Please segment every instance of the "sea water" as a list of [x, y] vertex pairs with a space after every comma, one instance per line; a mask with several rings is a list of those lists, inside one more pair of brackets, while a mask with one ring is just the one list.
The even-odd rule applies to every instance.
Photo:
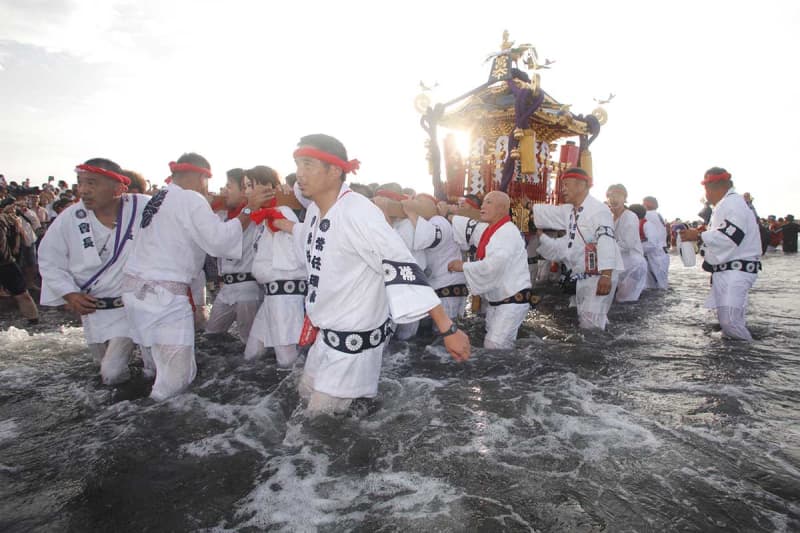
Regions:
[[[748, 344], [723, 338], [713, 315], [703, 308], [710, 277], [699, 269], [684, 269], [673, 255], [669, 291], [646, 291], [639, 303], [613, 305], [607, 333], [581, 333], [566, 297], [553, 287], [537, 290], [544, 298], [525, 323], [514, 351], [475, 349], [468, 363], [457, 364], [431, 338], [390, 344], [385, 356], [378, 398], [345, 416], [307, 420], [301, 413], [295, 386], [301, 370], [277, 372], [273, 357], [245, 363], [242, 344], [231, 335], [213, 339], [197, 336], [198, 376], [188, 392], [161, 404], [148, 400], [148, 386], [135, 362], [131, 384], [104, 387], [85, 347], [79, 322], [59, 311], [44, 311], [41, 325], [28, 327], [9, 310], [0, 315], [0, 528], [4, 531], [730, 531], [796, 531], [800, 529], [800, 325], [795, 303], [800, 296], [799, 256], [770, 254], [751, 294], [748, 321], [755, 340]], [[478, 316], [464, 320], [475, 346], [481, 346], [483, 323]]]

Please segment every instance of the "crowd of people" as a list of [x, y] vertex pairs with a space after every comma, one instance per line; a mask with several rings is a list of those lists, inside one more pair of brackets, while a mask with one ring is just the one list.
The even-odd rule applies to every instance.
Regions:
[[[195, 334], [225, 335], [235, 323], [245, 360], [274, 355], [279, 371], [293, 368], [305, 350], [305, 361], [298, 389], [310, 414], [344, 412], [354, 399], [376, 396], [383, 351], [390, 338], [409, 339], [430, 327], [456, 362], [470, 358], [470, 339], [457, 325], [468, 309], [486, 316], [485, 349], [511, 349], [535, 299], [534, 286], [558, 281], [576, 308], [579, 328], [605, 330], [610, 306], [637, 301], [644, 290], [665, 290], [669, 284], [670, 247], [680, 242], [695, 243], [713, 280], [706, 307], [715, 309], [725, 336], [750, 341], [746, 323], [747, 294], [761, 268], [762, 228], [749, 196], [736, 194], [731, 175], [719, 166], [706, 171], [703, 181], [708, 209], [698, 223], [665, 222], [654, 196], [628, 206], [625, 185], [611, 185], [602, 199], [592, 196], [592, 176], [580, 168], [567, 169], [561, 176], [564, 205], [531, 204], [528, 231], [522, 232], [511, 219], [511, 199], [501, 190], [448, 203], [393, 183], [364, 185], [345, 182], [359, 167], [339, 140], [319, 133], [301, 138], [294, 153], [297, 170], [283, 180], [270, 166], [228, 169], [222, 194], [209, 195], [210, 163], [198, 153], [186, 153], [169, 165], [171, 175], [165, 187], [151, 186], [138, 174], [102, 157], [77, 165], [77, 185], [0, 182], [0, 282], [30, 323], [39, 320], [32, 290], [43, 306], [63, 306], [81, 316], [86, 341], [106, 385], [129, 380], [129, 363], [138, 345], [145, 379], [154, 380], [150, 397], [161, 401], [185, 391], [196, 377]], [[784, 251], [797, 251], [797, 225], [791, 216], [768, 231], [781, 234]], [[206, 314], [206, 291], [216, 293], [210, 313]]]

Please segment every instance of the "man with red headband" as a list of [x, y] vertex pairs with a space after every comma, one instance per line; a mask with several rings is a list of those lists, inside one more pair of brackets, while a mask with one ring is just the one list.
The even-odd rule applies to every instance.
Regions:
[[[214, 301], [210, 315], [205, 326], [205, 332], [213, 335], [227, 332], [235, 320], [237, 324], [238, 336], [243, 343], [247, 344], [252, 325], [262, 300], [262, 294], [258, 283], [252, 273], [253, 259], [255, 255], [255, 243], [264, 227], [252, 223], [243, 233], [243, 252], [240, 258], [219, 258], [218, 263], [218, 270], [223, 283]], [[224, 221], [235, 219], [247, 205], [247, 199], [245, 195], [245, 174], [242, 168], [228, 170], [224, 198], [226, 208], [217, 213]]]
[[302, 194], [312, 200], [303, 223], [295, 223], [284, 219], [275, 221], [277, 227], [294, 235], [297, 249], [306, 262], [307, 271], [306, 322], [300, 343], [311, 344], [299, 386], [301, 396], [308, 399], [308, 413], [312, 415], [345, 411], [355, 397], [376, 397], [383, 353], [394, 323], [408, 323], [430, 314], [438, 331], [444, 336], [445, 347], [457, 361], [469, 357], [469, 339], [449, 319], [424, 275], [401, 239], [389, 225], [380, 209], [362, 195], [352, 192], [344, 181], [347, 173], [358, 170], [358, 160], [348, 161], [346, 150], [340, 141], [327, 135], [317, 134], [302, 137], [294, 156], [297, 166], [297, 183]]
[[687, 229], [680, 232], [681, 239], [685, 241], [702, 241], [701, 254], [704, 258], [702, 268], [712, 274], [711, 292], [706, 301], [706, 307], [716, 310], [723, 334], [734, 339], [750, 341], [752, 337], [746, 326], [746, 310], [749, 290], [755, 282], [761, 266], [760, 260], [761, 252], [760, 232], [755, 217], [743, 198], [734, 191], [731, 176], [724, 168], [714, 167], [706, 172], [701, 183], [704, 187], [707, 201], [714, 206], [707, 230], [701, 233], [695, 229]]
[[670, 260], [668, 253], [668, 233], [665, 221], [658, 211], [658, 200], [652, 196], [648, 196], [643, 199], [642, 204], [646, 209], [644, 229], [645, 239], [642, 243], [643, 250], [648, 266], [648, 271], [646, 289], [667, 289]]
[[513, 347], [520, 327], [530, 309], [531, 295], [531, 283], [528, 267], [526, 246], [518, 228], [513, 223], [509, 215], [510, 200], [506, 192], [492, 191], [485, 196], [480, 211], [480, 221], [457, 215], [452, 218], [454, 239], [464, 251], [476, 246], [476, 261], [464, 262], [460, 259], [453, 260], [447, 265], [450, 272], [463, 272], [468, 286], [473, 295], [479, 295], [488, 300], [489, 305], [486, 311], [486, 333], [483, 347], [493, 349], [509, 349]]
[[[540, 240], [539, 253], [548, 260], [563, 262], [569, 270], [569, 279], [575, 283], [575, 297], [580, 327], [586, 329], [597, 329], [604, 330], [607, 324], [607, 314], [613, 301], [619, 273], [624, 270], [624, 264], [615, 237], [612, 213], [606, 205], [589, 194], [593, 180], [582, 168], [569, 168], [561, 175], [563, 196], [566, 204], [557, 206], [541, 204], [535, 204], [533, 210], [534, 220]], [[564, 230], [568, 233], [557, 239], [544, 234], [542, 229]]]
[[[277, 206], [277, 200], [273, 198], [265, 208], [256, 212], [254, 221], [260, 224], [263, 215], [265, 223], [259, 227], [259, 237], [255, 244], [255, 254], [252, 265], [252, 273], [264, 290], [264, 299], [253, 323], [244, 353], [244, 359], [251, 359], [266, 353], [266, 348], [273, 347], [278, 370], [291, 370], [299, 355], [298, 343], [304, 320], [304, 301], [307, 287], [305, 258], [297, 253], [292, 235], [277, 229], [273, 221], [281, 217], [297, 223], [298, 218], [289, 206]], [[245, 186], [248, 191], [259, 184], [275, 191], [281, 186], [277, 172], [269, 167], [260, 165], [246, 171]]]
[[[95, 361], [99, 363], [102, 380], [104, 384], [116, 384], [129, 379], [128, 365], [133, 346], [132, 333], [122, 300], [123, 271], [133, 248], [132, 239], [138, 235], [143, 211], [150, 197], [125, 192], [130, 182], [116, 163], [107, 159], [96, 158], [76, 167], [80, 200], [65, 210], [55, 219], [45, 235], [39, 249], [39, 266], [42, 278], [41, 304], [54, 306], [63, 305], [81, 316], [85, 337]], [[145, 364], [144, 373], [152, 376], [155, 370], [149, 358], [144, 358]]]
[[237, 259], [242, 256], [243, 232], [250, 224], [250, 214], [268, 199], [264, 189], [255, 191], [248, 199], [247, 205], [235, 219], [224, 222], [213, 213], [207, 198], [207, 183], [211, 175], [210, 165], [204, 157], [194, 153], [187, 153], [171, 164], [171, 183], [152, 197], [145, 208], [134, 248], [124, 272], [123, 299], [135, 340], [154, 361], [157, 373], [150, 398], [160, 401], [178, 394], [187, 388], [196, 376], [194, 321], [189, 297], [190, 283], [200, 275], [207, 254], [216, 257]]

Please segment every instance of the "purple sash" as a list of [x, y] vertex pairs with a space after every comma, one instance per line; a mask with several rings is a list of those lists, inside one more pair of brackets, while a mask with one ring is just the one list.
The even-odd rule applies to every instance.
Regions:
[[93, 284], [106, 270], [116, 262], [130, 237], [133, 224], [136, 216], [137, 204], [137, 196], [133, 195], [132, 213], [126, 230], [122, 239], [120, 239], [120, 235], [122, 223], [122, 218], [124, 207], [124, 202], [121, 202], [117, 218], [114, 251], [109, 261], [85, 283], [79, 287], [82, 292]]

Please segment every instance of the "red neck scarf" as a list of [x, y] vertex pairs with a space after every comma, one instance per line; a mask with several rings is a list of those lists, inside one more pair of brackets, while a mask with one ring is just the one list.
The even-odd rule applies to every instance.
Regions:
[[227, 209], [227, 220], [230, 220], [234, 218], [238, 217], [241, 212], [248, 203], [244, 201], [237, 206], [238, 207]]
[[643, 242], [647, 239], [646, 238], [644, 231], [644, 226], [646, 222], [647, 222], [645, 218], [643, 218], [639, 220], [639, 233], [641, 241]]
[[261, 208], [251, 213], [250, 218], [256, 224], [260, 224], [266, 220], [268, 226], [271, 231], [276, 232], [280, 230], [272, 223], [276, 220], [286, 218], [276, 207], [278, 199], [274, 198]]
[[491, 238], [496, 231], [506, 223], [511, 222], [511, 218], [507, 215], [495, 223], [491, 225], [485, 230], [480, 238], [476, 254], [476, 258], [480, 260], [484, 259], [486, 252], [486, 248]]

